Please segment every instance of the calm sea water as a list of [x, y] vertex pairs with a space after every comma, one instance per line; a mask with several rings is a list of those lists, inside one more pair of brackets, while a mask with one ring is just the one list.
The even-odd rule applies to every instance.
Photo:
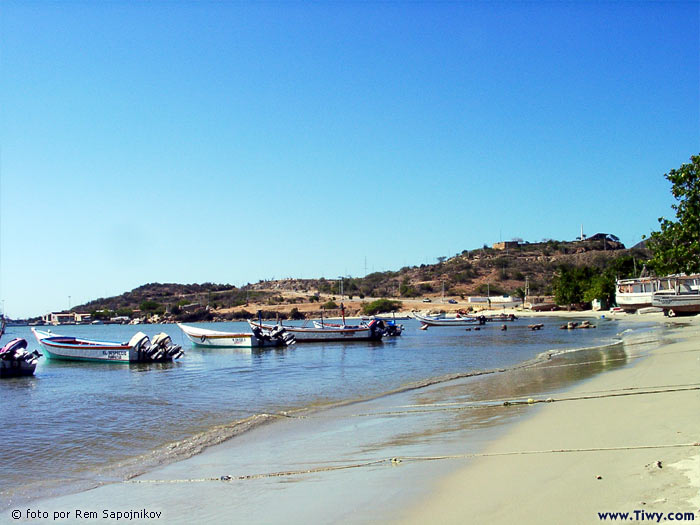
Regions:
[[[546, 328], [533, 333], [526, 326], [533, 321], [525, 319], [508, 324], [508, 331], [501, 331], [499, 323], [491, 323], [477, 332], [458, 327], [435, 327], [421, 332], [416, 321], [402, 321], [406, 329], [403, 336], [378, 343], [354, 342], [299, 344], [289, 348], [256, 350], [206, 349], [191, 346], [176, 325], [117, 326], [113, 325], [55, 327], [57, 333], [104, 340], [126, 341], [139, 329], [152, 336], [163, 330], [186, 349], [186, 355], [177, 362], [165, 364], [118, 364], [84, 363], [41, 359], [34, 377], [0, 380], [3, 408], [0, 432], [0, 500], [3, 508], [28, 499], [91, 487], [100, 482], [119, 479], [196, 452], [203, 447], [244, 431], [252, 416], [371, 397], [449, 375], [514, 366], [547, 351], [598, 346], [613, 343], [625, 327], [615, 321], [598, 321], [596, 330], [557, 330], [561, 320], [541, 319]], [[3, 341], [22, 336], [30, 342], [30, 350], [37, 346], [28, 327], [9, 327]], [[224, 330], [249, 330], [246, 323], [216, 323], [201, 326]], [[172, 443], [190, 440], [188, 446], [172, 447]]]

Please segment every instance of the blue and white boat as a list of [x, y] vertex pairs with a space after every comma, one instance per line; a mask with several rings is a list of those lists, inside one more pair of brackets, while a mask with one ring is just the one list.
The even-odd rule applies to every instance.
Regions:
[[32, 328], [35, 337], [45, 351], [48, 358], [56, 359], [99, 362], [125, 363], [136, 362], [162, 362], [175, 360], [184, 355], [180, 345], [175, 345], [167, 334], [163, 333], [157, 334], [152, 341], [142, 331], [135, 334], [128, 343], [101, 341], [83, 339], [71, 336], [63, 336]]

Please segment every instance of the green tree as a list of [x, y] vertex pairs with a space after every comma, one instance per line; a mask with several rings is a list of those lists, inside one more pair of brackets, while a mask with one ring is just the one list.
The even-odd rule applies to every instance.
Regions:
[[375, 315], [379, 313], [390, 312], [399, 310], [403, 304], [399, 301], [384, 299], [379, 299], [367, 304], [362, 305], [362, 310], [365, 315]]
[[679, 202], [671, 206], [677, 216], [675, 221], [662, 217], [658, 219], [660, 224], [660, 231], [651, 233], [648, 244], [653, 256], [650, 262], [657, 274], [665, 274], [682, 273], [691, 274], [700, 272], [700, 155], [692, 156], [690, 164], [684, 164], [677, 170], [672, 170], [663, 176], [672, 184], [671, 194]]
[[565, 305], [578, 304], [587, 301], [584, 297], [587, 290], [591, 287], [593, 278], [596, 272], [593, 268], [587, 267], [560, 266], [559, 270], [553, 281], [554, 294], [556, 303], [560, 305]]
[[337, 304], [332, 300], [330, 300], [320, 306], [323, 309], [335, 309], [339, 308]]

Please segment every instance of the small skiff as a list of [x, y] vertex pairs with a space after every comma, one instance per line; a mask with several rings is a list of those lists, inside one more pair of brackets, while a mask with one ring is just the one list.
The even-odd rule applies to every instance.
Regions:
[[273, 331], [269, 330], [259, 329], [255, 330], [251, 333], [239, 332], [227, 332], [208, 329], [178, 323], [178, 326], [192, 343], [193, 345], [205, 347], [242, 347], [247, 348], [254, 347], [277, 346], [282, 346], [294, 344], [294, 336], [283, 330], [277, 329]]
[[381, 324], [377, 321], [370, 321], [369, 323], [360, 325], [341, 325], [331, 326], [326, 324], [322, 327], [295, 326], [278, 324], [276, 325], [265, 324], [259, 321], [247, 320], [252, 329], [272, 330], [282, 328], [294, 336], [297, 342], [322, 342], [345, 341], [380, 341], [384, 334], [384, 330]]
[[422, 323], [423, 327], [432, 326], [468, 326], [478, 324], [483, 324], [486, 322], [486, 318], [482, 316], [480, 317], [466, 317], [460, 316], [452, 318], [438, 317], [423, 315], [413, 311], [413, 317]]
[[139, 362], [165, 362], [180, 358], [184, 353], [179, 345], [175, 345], [167, 334], [163, 333], [157, 334], [152, 341], [142, 331], [135, 334], [128, 343], [123, 343], [91, 340], [68, 336], [62, 336], [32, 328], [32, 331], [49, 358], [55, 359], [85, 361], [122, 363]]

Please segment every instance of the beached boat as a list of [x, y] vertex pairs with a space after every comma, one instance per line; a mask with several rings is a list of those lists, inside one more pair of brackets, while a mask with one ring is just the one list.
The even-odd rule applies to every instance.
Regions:
[[30, 352], [26, 350], [27, 346], [27, 341], [22, 338], [15, 338], [0, 349], [0, 378], [10, 377], [27, 376], [33, 375], [37, 364], [38, 360], [42, 355], [37, 351]]
[[700, 276], [694, 275], [688, 276], [682, 275], [672, 275], [660, 278], [658, 277], [645, 277], [633, 279], [622, 279], [616, 281], [616, 301], [617, 305], [627, 312], [634, 312], [640, 309], [647, 308], [653, 306], [661, 306], [653, 304], [653, 297], [657, 294], [662, 294], [658, 297], [677, 294], [675, 290], [680, 286], [687, 291], [683, 293], [694, 292], [700, 290]]
[[456, 317], [449, 318], [440, 316], [435, 316], [423, 315], [417, 312], [412, 312], [413, 317], [422, 323], [423, 327], [432, 326], [466, 326], [478, 324], [484, 324], [486, 321], [486, 317], [482, 316], [474, 317], [462, 316], [458, 313]]
[[312, 326], [295, 326], [279, 324], [275, 325], [265, 324], [260, 321], [247, 320], [253, 331], [257, 328], [264, 330], [273, 330], [277, 327], [283, 328], [288, 332], [295, 336], [296, 342], [319, 342], [342, 341], [358, 341], [379, 340], [383, 337], [384, 333], [383, 323], [373, 320], [368, 323], [359, 325], [339, 325], [333, 326], [326, 324], [322, 327]]
[[659, 291], [653, 294], [652, 299], [652, 306], [662, 308], [665, 314], [671, 317], [681, 314], [693, 314], [700, 313], [700, 291], [692, 287], [690, 283], [676, 280], [672, 289]]
[[294, 336], [282, 328], [277, 327], [273, 330], [266, 330], [259, 328], [253, 330], [252, 333], [240, 332], [231, 332], [217, 331], [178, 323], [178, 326], [185, 334], [192, 343], [197, 346], [210, 347], [250, 347], [283, 346], [294, 344], [295, 340]]
[[141, 332], [134, 335], [128, 343], [109, 342], [84, 339], [71, 336], [63, 336], [31, 328], [39, 344], [46, 350], [47, 357], [55, 359], [86, 361], [126, 363], [135, 362], [165, 362], [180, 358], [184, 353], [179, 345], [175, 345], [166, 333], [158, 333], [151, 342], [148, 336]]
[[617, 305], [627, 312], [634, 312], [641, 308], [652, 307], [652, 297], [659, 289], [660, 284], [658, 278], [652, 277], [643, 277], [645, 278], [627, 279], [616, 280], [616, 301]]

